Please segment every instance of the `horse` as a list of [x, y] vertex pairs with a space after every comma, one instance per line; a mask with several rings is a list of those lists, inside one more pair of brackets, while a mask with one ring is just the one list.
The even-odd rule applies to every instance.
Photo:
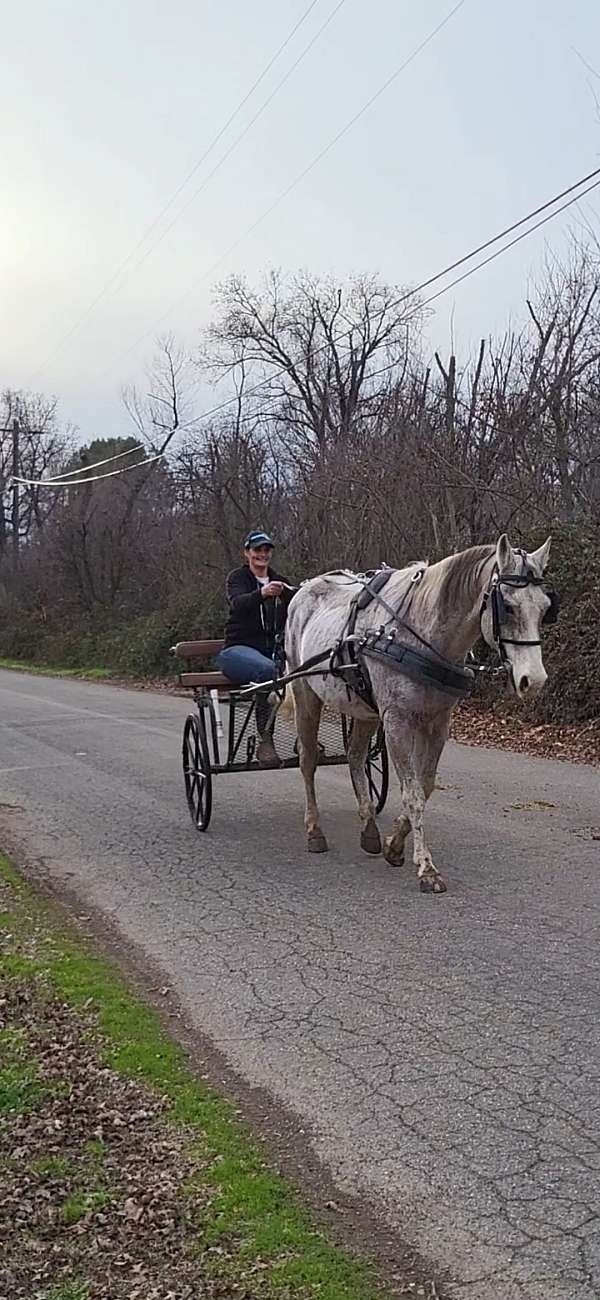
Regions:
[[[329, 846], [320, 825], [315, 789], [320, 715], [323, 707], [352, 719], [347, 755], [361, 826], [360, 845], [367, 854], [381, 854], [392, 867], [403, 866], [405, 840], [412, 830], [416, 874], [422, 893], [445, 893], [447, 886], [427, 847], [424, 830], [424, 807], [434, 788], [437, 769], [448, 734], [451, 714], [461, 692], [460, 682], [466, 678], [465, 658], [481, 635], [489, 647], [497, 651], [512, 693], [520, 700], [531, 699], [547, 681], [541, 653], [541, 624], [556, 620], [557, 598], [542, 585], [552, 538], [530, 554], [513, 547], [504, 533], [495, 544], [472, 547], [435, 563], [413, 561], [401, 570], [389, 570], [384, 587], [368, 602], [357, 602], [369, 582], [344, 571], [321, 575], [305, 582], [290, 602], [285, 639], [286, 669], [291, 678], [300, 766], [305, 786], [305, 825], [309, 852], [325, 853]], [[381, 720], [384, 725], [387, 746], [401, 785], [401, 807], [392, 832], [382, 843], [364, 769], [369, 744]], [[293, 677], [309, 660], [313, 666], [310, 675]], [[368, 690], [357, 689], [361, 677]], [[329, 659], [328, 668], [314, 668]]]

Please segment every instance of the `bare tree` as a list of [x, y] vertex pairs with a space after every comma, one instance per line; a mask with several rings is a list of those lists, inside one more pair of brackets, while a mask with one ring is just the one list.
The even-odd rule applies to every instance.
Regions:
[[422, 315], [415, 300], [406, 293], [381, 284], [375, 277], [356, 277], [345, 286], [304, 273], [287, 282], [279, 275], [271, 272], [260, 290], [252, 290], [241, 277], [232, 277], [220, 287], [217, 296], [218, 320], [207, 332], [201, 361], [214, 375], [231, 374], [242, 363], [254, 382], [262, 384], [258, 408], [264, 421], [284, 429], [290, 450], [302, 456], [317, 456], [332, 443], [352, 440], [360, 423], [366, 418], [381, 386], [374, 383], [375, 371], [385, 365], [402, 372], [407, 366], [416, 343]]

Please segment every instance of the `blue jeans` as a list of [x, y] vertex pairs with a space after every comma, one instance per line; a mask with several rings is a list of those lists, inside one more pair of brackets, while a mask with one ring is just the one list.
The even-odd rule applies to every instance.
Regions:
[[220, 672], [236, 685], [246, 685], [251, 682], [265, 682], [273, 680], [276, 674], [274, 661], [250, 646], [236, 645], [224, 648], [215, 659], [216, 666]]

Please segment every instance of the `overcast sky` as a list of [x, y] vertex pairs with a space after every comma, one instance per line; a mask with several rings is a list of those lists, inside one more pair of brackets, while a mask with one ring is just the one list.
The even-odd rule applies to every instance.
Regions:
[[[334, 9], [338, 0], [320, 0], [222, 139], [114, 286], [65, 342], [65, 336], [104, 288], [208, 146], [309, 4], [304, 0], [29, 0], [3, 10], [1, 79], [3, 212], [0, 254], [1, 316], [0, 384], [56, 393], [62, 417], [78, 424], [82, 437], [130, 432], [119, 396], [121, 384], [142, 380], [156, 334], [169, 328], [190, 346], [210, 314], [213, 282], [233, 270], [255, 279], [269, 266], [335, 273], [377, 271], [393, 285], [418, 282], [600, 163], [600, 130], [588, 75], [572, 47], [600, 71], [600, 6], [597, 0], [469, 0], [336, 147], [249, 236], [245, 232], [452, 7], [452, 0], [346, 0], [260, 118], [191, 204], [189, 199]], [[575, 214], [565, 215], [443, 298], [428, 333], [432, 345], [448, 343], [451, 322], [459, 351], [521, 316], [528, 277], [542, 262], [546, 243], [560, 250]], [[187, 202], [186, 211], [137, 270], [136, 262]]]

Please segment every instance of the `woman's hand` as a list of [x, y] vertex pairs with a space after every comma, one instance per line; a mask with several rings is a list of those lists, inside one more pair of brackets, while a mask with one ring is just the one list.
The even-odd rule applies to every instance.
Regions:
[[261, 596], [263, 599], [276, 598], [280, 597], [284, 589], [284, 583], [277, 581], [272, 581], [261, 588]]

